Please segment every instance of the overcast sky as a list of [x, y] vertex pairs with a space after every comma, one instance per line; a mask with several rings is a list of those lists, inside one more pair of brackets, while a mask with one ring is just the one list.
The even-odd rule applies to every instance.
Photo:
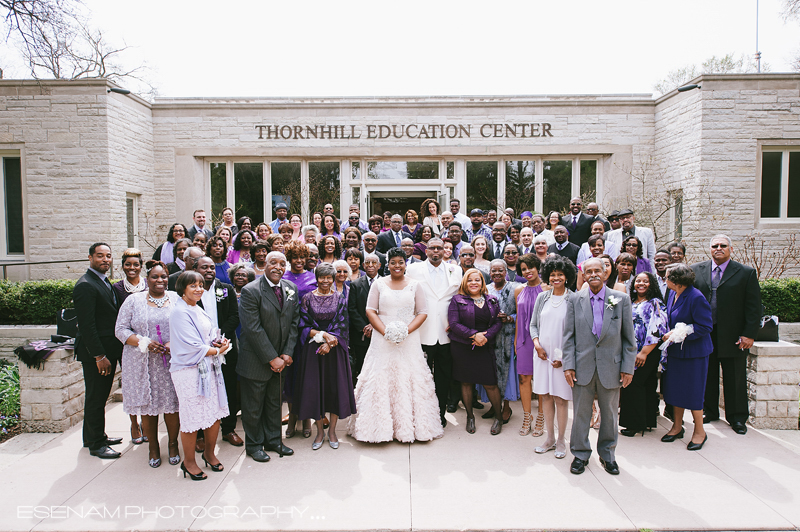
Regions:
[[[138, 0], [134, 2], [83, 0], [96, 26], [102, 28], [110, 39], [134, 47], [128, 62], [143, 60], [153, 69], [150, 75], [161, 96], [327, 96], [653, 93], [653, 85], [671, 70], [728, 53], [752, 55], [756, 49], [756, 0], [677, 0], [661, 2], [643, 0], [501, 1], [442, 1], [366, 2], [274, 1]], [[759, 47], [772, 72], [789, 71], [792, 58], [800, 52], [800, 21], [784, 22], [780, 15], [781, 0], [760, 0]]]

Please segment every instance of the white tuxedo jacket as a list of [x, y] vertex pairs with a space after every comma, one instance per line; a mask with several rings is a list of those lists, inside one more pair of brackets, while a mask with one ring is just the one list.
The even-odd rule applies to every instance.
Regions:
[[[654, 237], [652, 230], [645, 227], [635, 226], [635, 236], [637, 236], [642, 243], [643, 252], [643, 256], [653, 262], [656, 251]], [[622, 245], [622, 228], [607, 232], [607, 242], [615, 242], [618, 246], [620, 252], [623, 252]]]
[[448, 326], [448, 312], [451, 299], [458, 291], [462, 278], [461, 267], [443, 262], [441, 266], [445, 270], [448, 282], [445, 288], [438, 293], [434, 288], [429, 269], [429, 260], [411, 264], [407, 267], [406, 276], [419, 282], [419, 288], [423, 290], [425, 295], [428, 309], [427, 318], [419, 329], [421, 343], [424, 345], [449, 344], [450, 340], [446, 330]]

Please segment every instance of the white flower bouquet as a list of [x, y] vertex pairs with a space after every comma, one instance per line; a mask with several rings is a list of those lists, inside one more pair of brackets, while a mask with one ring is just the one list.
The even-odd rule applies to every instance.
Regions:
[[392, 321], [385, 327], [384, 338], [388, 341], [398, 345], [406, 339], [408, 335], [408, 328], [406, 324], [400, 321]]
[[694, 332], [693, 325], [682, 323], [684, 322], [678, 322], [673, 329], [668, 339], [664, 342], [660, 348], [663, 352], [671, 345], [680, 343], [682, 344], [689, 335]]

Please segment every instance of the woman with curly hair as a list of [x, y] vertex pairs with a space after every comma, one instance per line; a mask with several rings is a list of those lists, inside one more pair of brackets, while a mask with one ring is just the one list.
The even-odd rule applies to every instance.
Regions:
[[227, 254], [227, 261], [232, 264], [240, 262], [248, 263], [252, 262], [251, 253], [251, 249], [256, 241], [256, 235], [250, 230], [245, 228], [241, 228], [234, 238], [232, 247]]
[[427, 257], [426, 252], [428, 242], [434, 237], [433, 229], [429, 226], [420, 226], [415, 239], [414, 250], [412, 255], [424, 261]]
[[325, 214], [323, 217], [323, 224], [321, 228], [321, 236], [334, 236], [340, 239], [341, 235], [339, 222], [337, 218], [332, 214]]
[[402, 227], [402, 231], [405, 231], [411, 234], [413, 238], [417, 239], [417, 232], [423, 226], [418, 221], [418, 216], [415, 210], [409, 209], [405, 214], [404, 219], [406, 223]]
[[285, 243], [283, 237], [279, 234], [272, 233], [267, 239], [266, 242], [268, 243], [270, 251], [277, 251], [285, 254]]
[[223, 238], [219, 236], [213, 236], [206, 245], [205, 254], [213, 260], [215, 264], [216, 278], [225, 283], [231, 284], [231, 280], [228, 273], [231, 265], [227, 260], [227, 245]]
[[152, 260], [156, 260], [168, 264], [175, 261], [174, 244], [179, 240], [185, 238], [186, 234], [186, 229], [184, 225], [179, 223], [174, 223], [168, 230], [166, 242], [162, 243], [155, 251], [152, 257]]
[[258, 240], [266, 240], [268, 236], [272, 234], [272, 228], [267, 224], [262, 222], [256, 226], [255, 232]]
[[331, 235], [326, 235], [321, 238], [319, 246], [320, 257], [320, 261], [326, 263], [332, 263], [340, 259], [342, 252], [341, 243], [338, 237]]
[[435, 236], [440, 237], [443, 226], [440, 217], [441, 212], [439, 203], [434, 198], [427, 198], [422, 204], [420, 211], [420, 215], [424, 217], [422, 224], [432, 228]]

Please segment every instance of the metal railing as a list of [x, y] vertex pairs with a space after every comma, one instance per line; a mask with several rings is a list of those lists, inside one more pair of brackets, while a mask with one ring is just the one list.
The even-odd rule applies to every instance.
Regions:
[[[82, 259], [67, 260], [47, 261], [26, 262], [4, 263], [0, 263], [2, 265], [3, 277], [4, 280], [7, 280], [7, 267], [12, 266], [22, 266], [37, 265], [56, 264], [67, 263], [84, 262], [88, 261], [88, 258], [84, 258]], [[110, 277], [113, 270], [111, 267], [109, 271], [109, 275]]]

